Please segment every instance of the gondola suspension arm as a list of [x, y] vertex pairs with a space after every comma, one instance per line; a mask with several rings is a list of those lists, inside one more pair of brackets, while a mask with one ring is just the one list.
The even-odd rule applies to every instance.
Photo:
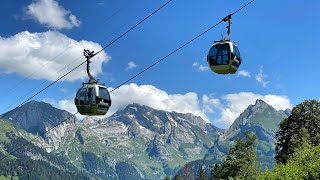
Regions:
[[232, 14], [229, 14], [229, 15], [225, 17], [222, 21], [224, 22], [228, 22], [228, 27], [227, 25], [228, 30], [227, 33], [227, 37], [223, 39], [225, 40], [223, 41], [229, 41], [230, 39], [231, 24], [232, 24], [231, 18]]
[[84, 53], [83, 53], [85, 57], [87, 60], [86, 59], [87, 65], [87, 73], [89, 77], [90, 78], [88, 83], [93, 84], [97, 84], [97, 80], [91, 75], [90, 70], [90, 63], [92, 62], [89, 60], [97, 54], [94, 54], [94, 51], [90, 51], [86, 49], [84, 49]]

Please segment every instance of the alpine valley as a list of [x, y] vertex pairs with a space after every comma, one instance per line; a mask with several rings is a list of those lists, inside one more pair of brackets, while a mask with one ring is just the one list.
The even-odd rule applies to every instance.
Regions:
[[[159, 110], [137, 104], [131, 104], [106, 119], [96, 120], [90, 117], [80, 121], [70, 113], [56, 108], [47, 103], [32, 101], [11, 112], [0, 120], [0, 175], [16, 177], [23, 179], [139, 179], [164, 179], [166, 175], [173, 176], [182, 172], [187, 164], [193, 171], [197, 171], [201, 164], [205, 166], [208, 173], [214, 163], [219, 162], [224, 158], [236, 138], [243, 137], [244, 130], [249, 130], [255, 133], [259, 140], [257, 150], [258, 159], [261, 168], [272, 168], [274, 164], [274, 145], [276, 141], [275, 136], [279, 123], [290, 114], [290, 110], [278, 111], [263, 101], [258, 99], [255, 104], [248, 107], [234, 122], [227, 130], [218, 128], [211, 124], [205, 122], [201, 117], [190, 114], [184, 114]], [[34, 140], [39, 134], [40, 138]], [[32, 139], [33, 143], [27, 144]]]

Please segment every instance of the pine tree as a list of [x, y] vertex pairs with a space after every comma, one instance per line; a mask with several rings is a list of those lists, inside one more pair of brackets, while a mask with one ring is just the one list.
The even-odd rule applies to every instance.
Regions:
[[258, 176], [259, 170], [257, 167], [258, 163], [257, 161], [256, 152], [257, 138], [255, 134], [251, 134], [248, 130], [244, 132], [245, 138], [244, 140], [239, 138], [235, 141], [235, 146], [230, 149], [227, 156], [225, 161], [220, 166], [216, 164], [213, 172], [215, 180], [216, 179], [241, 178], [239, 179], [254, 179]]
[[215, 165], [211, 172], [211, 180], [212, 180], [216, 177], [221, 177], [222, 176], [221, 171], [222, 173], [222, 169], [220, 164], [215, 164]]
[[183, 168], [182, 171], [182, 175], [181, 179], [186, 180], [194, 180], [196, 177], [193, 170], [191, 165], [190, 164], [186, 164]]
[[208, 180], [206, 176], [205, 170], [204, 170], [203, 166], [200, 167], [199, 178], [197, 179], [202, 180]]
[[309, 139], [312, 146], [317, 146], [320, 141], [320, 135], [316, 134], [320, 131], [320, 102], [316, 100], [311, 100], [309, 101], [307, 100], [293, 108], [291, 115], [283, 120], [280, 124], [279, 130], [276, 135], [277, 139], [276, 147], [275, 149], [276, 153], [275, 158], [278, 163], [286, 163], [289, 157], [293, 154], [295, 146], [292, 141], [293, 141], [292, 137], [300, 133], [301, 129], [304, 127], [309, 135]]
[[178, 175], [177, 174], [174, 178], [174, 180], [182, 180], [180, 176]]
[[165, 180], [170, 180], [170, 176], [166, 176]]

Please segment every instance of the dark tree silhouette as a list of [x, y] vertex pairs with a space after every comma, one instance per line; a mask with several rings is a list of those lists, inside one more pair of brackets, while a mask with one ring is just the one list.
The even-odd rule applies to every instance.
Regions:
[[316, 100], [307, 100], [301, 103], [294, 107], [289, 117], [284, 119], [280, 124], [279, 130], [276, 134], [277, 141], [275, 149], [276, 153], [275, 158], [278, 163], [286, 163], [289, 156], [293, 154], [294, 150], [293, 137], [300, 133], [301, 129], [305, 128], [309, 134], [311, 145], [314, 146], [318, 145], [320, 138], [318, 133], [320, 132], [320, 102]]

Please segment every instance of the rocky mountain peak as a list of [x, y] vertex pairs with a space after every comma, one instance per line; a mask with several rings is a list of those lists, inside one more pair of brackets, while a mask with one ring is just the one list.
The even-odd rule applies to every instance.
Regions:
[[164, 133], [164, 126], [169, 123], [174, 124], [179, 124], [181, 125], [187, 123], [195, 125], [203, 128], [204, 129], [210, 126], [209, 124], [199, 116], [196, 116], [190, 113], [179, 113], [174, 111], [170, 112], [162, 110], [158, 110], [144, 105], [140, 105], [136, 103], [127, 105], [123, 110], [118, 111], [109, 118], [115, 120], [120, 121], [125, 124], [132, 124], [132, 122], [136, 122], [140, 125], [152, 131], [156, 130], [159, 134]]
[[260, 99], [257, 99], [255, 103], [255, 106], [259, 108], [264, 108], [268, 106], [269, 106], [266, 102]]
[[[77, 118], [67, 111], [58, 109], [47, 103], [43, 102], [34, 101], [30, 101], [6, 115], [5, 119], [10, 121], [16, 126], [25, 130], [30, 133], [35, 134], [41, 134], [51, 127], [55, 126], [62, 121], [65, 122], [59, 125], [64, 127], [66, 123], [74, 126], [76, 119]], [[42, 137], [48, 140], [48, 142], [51, 141], [49, 137], [51, 133], [55, 136], [59, 136], [55, 132], [51, 132], [46, 134]]]
[[287, 109], [283, 111], [285, 112], [284, 113], [288, 116], [292, 115], [291, 114], [292, 109], [291, 111], [291, 109]]
[[86, 117], [81, 121], [79, 121], [83, 124], [91, 125], [94, 124], [95, 124], [99, 121], [94, 118], [89, 116], [88, 116]]
[[242, 126], [247, 125], [257, 125], [262, 126], [269, 129], [276, 130], [280, 121], [284, 118], [288, 116], [289, 111], [278, 111], [264, 101], [260, 99], [257, 99], [254, 105], [250, 105], [246, 108], [244, 112], [239, 115], [239, 116], [234, 122], [229, 129], [229, 132], [233, 132], [231, 131], [238, 129]]
[[257, 99], [254, 105], [249, 105], [248, 109], [252, 112], [261, 111], [262, 111], [267, 108], [269, 107], [273, 107], [271, 106], [264, 101], [260, 99]]

